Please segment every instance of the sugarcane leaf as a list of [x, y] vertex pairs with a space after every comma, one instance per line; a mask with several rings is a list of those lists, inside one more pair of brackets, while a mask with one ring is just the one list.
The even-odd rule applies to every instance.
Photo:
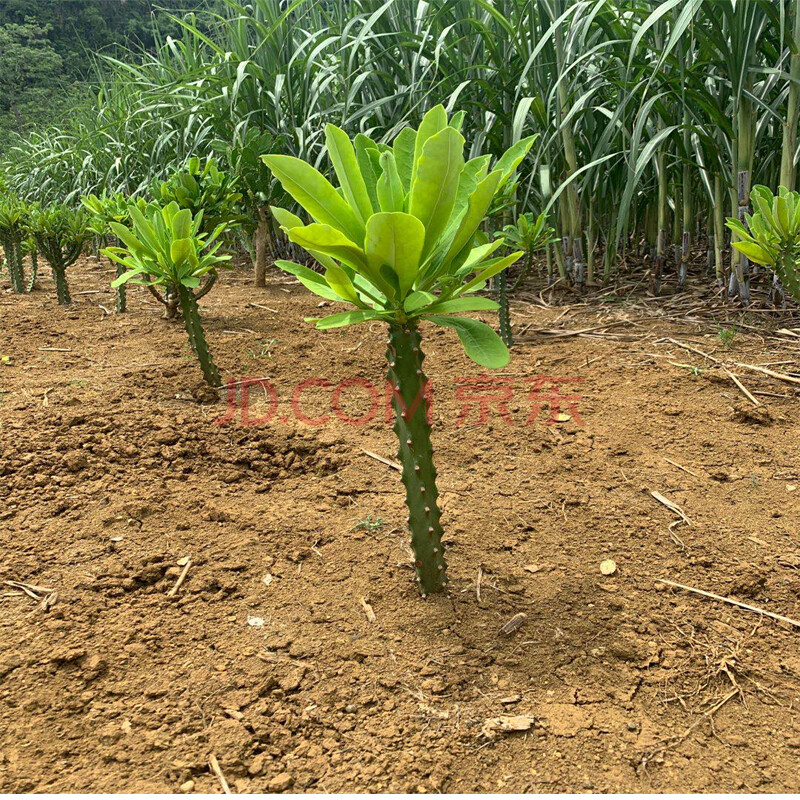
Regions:
[[437, 243], [449, 220], [454, 207], [459, 178], [464, 165], [463, 151], [464, 137], [453, 128], [447, 127], [428, 139], [416, 164], [417, 168], [415, 179], [412, 184], [409, 209], [410, 213], [421, 221], [425, 229], [425, 241], [423, 255], [429, 253]]
[[322, 174], [309, 164], [292, 156], [266, 155], [261, 158], [281, 183], [285, 191], [293, 197], [317, 222], [334, 227], [358, 245], [363, 241], [365, 227], [354, 211]]
[[421, 222], [414, 216], [401, 212], [381, 212], [368, 219], [365, 246], [370, 268], [373, 272], [380, 271], [382, 267], [388, 267], [396, 277], [401, 298], [411, 289], [418, 274], [425, 238], [425, 230]]
[[468, 318], [440, 316], [434, 314], [423, 317], [437, 325], [455, 329], [458, 335], [467, 356], [480, 365], [492, 369], [502, 368], [507, 365], [510, 359], [510, 355], [504, 343], [493, 329], [480, 321]]
[[364, 223], [374, 211], [374, 209], [358, 161], [354, 147], [346, 133], [341, 129], [329, 123], [326, 127], [326, 142], [329, 154], [345, 198], [352, 209], [356, 210]]

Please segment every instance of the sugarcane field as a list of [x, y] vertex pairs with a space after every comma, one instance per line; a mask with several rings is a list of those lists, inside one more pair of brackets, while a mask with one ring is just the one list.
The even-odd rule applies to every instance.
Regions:
[[0, 0], [0, 795], [25, 794], [778, 794], [800, 794], [800, 0]]

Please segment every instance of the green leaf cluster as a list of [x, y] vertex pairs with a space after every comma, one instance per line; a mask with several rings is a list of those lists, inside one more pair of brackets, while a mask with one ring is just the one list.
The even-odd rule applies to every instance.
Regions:
[[181, 285], [194, 290], [199, 287], [201, 278], [229, 260], [231, 256], [217, 254], [222, 244], [220, 238], [227, 229], [225, 224], [220, 224], [209, 234], [202, 230], [203, 211], [194, 214], [188, 209], [182, 209], [173, 201], [163, 206], [154, 202], [142, 206], [132, 202], [128, 208], [131, 228], [118, 222], [109, 222], [109, 229], [122, 243], [122, 247], [114, 246], [103, 249], [102, 253], [113, 261], [123, 265], [128, 269], [111, 284], [115, 287], [133, 280], [138, 284]]
[[754, 213], [746, 215], [746, 225], [736, 219], [728, 218], [727, 225], [740, 240], [731, 242], [733, 246], [751, 261], [764, 266], [772, 267], [785, 287], [796, 301], [800, 301], [800, 193], [788, 190], [781, 185], [776, 196], [768, 187], [759, 185], [752, 188], [751, 195]]
[[495, 369], [508, 363], [508, 352], [495, 331], [477, 320], [450, 316], [458, 313], [497, 309], [495, 301], [474, 294], [521, 256], [519, 251], [500, 257], [494, 256], [503, 239], [475, 246], [474, 240], [495, 196], [512, 177], [536, 137], [523, 138], [493, 164], [488, 154], [464, 160], [463, 113], [449, 121], [444, 106], [438, 105], [425, 114], [418, 129], [404, 128], [390, 145], [377, 143], [362, 133], [351, 140], [344, 131], [330, 123], [326, 128], [326, 146], [340, 187], [334, 187], [316, 168], [298, 158], [268, 154], [261, 157], [289, 195], [311, 216], [310, 225], [285, 209], [273, 207], [272, 212], [291, 242], [305, 249], [325, 269], [322, 274], [294, 262], [278, 261], [278, 266], [297, 277], [306, 288], [326, 299], [350, 303], [358, 309], [316, 320], [317, 328], [325, 329], [374, 320], [393, 322], [422, 319], [456, 330], [468, 356], [481, 365]]

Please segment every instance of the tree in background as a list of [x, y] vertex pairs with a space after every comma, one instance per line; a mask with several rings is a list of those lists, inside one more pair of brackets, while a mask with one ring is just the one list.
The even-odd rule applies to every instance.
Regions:
[[24, 132], [36, 127], [65, 121], [76, 103], [91, 101], [89, 80], [94, 66], [93, 53], [135, 47], [152, 50], [158, 34], [177, 34], [179, 26], [170, 19], [168, 12], [207, 6], [205, 0], [71, 0], [0, 0], [0, 141], [0, 150], [4, 147], [8, 132]]

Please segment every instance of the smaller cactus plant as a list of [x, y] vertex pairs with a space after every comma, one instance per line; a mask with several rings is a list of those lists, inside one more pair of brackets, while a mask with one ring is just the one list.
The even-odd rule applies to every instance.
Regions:
[[[107, 239], [113, 234], [109, 225], [113, 222], [124, 224], [128, 217], [128, 199], [121, 193], [109, 194], [105, 191], [99, 196], [93, 194], [81, 198], [81, 202], [90, 215], [89, 228], [104, 244], [108, 244]], [[116, 287], [115, 298], [115, 313], [124, 313], [127, 308], [127, 296], [126, 285], [122, 283]], [[117, 263], [115, 278], [119, 278], [125, 270], [123, 264]]]
[[18, 294], [25, 293], [26, 289], [23, 262], [23, 245], [26, 239], [29, 213], [29, 209], [27, 205], [13, 196], [4, 196], [0, 201], [0, 237], [4, 250], [6, 264], [10, 277], [13, 291]]
[[510, 318], [509, 295], [518, 289], [529, 275], [532, 268], [534, 253], [544, 248], [558, 239], [554, 229], [548, 225], [546, 213], [542, 213], [534, 221], [531, 214], [523, 214], [519, 216], [516, 223], [504, 226], [501, 236], [506, 246], [524, 254], [523, 267], [513, 284], [509, 284], [506, 273], [500, 273], [497, 277], [496, 289], [499, 308], [499, 328], [503, 340], [508, 347], [514, 346]]
[[229, 260], [231, 256], [217, 254], [222, 244], [219, 240], [226, 230], [225, 224], [220, 224], [210, 235], [201, 231], [203, 211], [193, 215], [190, 209], [180, 209], [176, 201], [163, 206], [157, 203], [150, 203], [142, 210], [138, 204], [130, 204], [128, 212], [131, 227], [115, 222], [108, 223], [110, 230], [124, 246], [111, 246], [102, 250], [104, 255], [127, 269], [111, 285], [115, 287], [131, 282], [147, 286], [152, 284], [174, 288], [192, 349], [197, 357], [205, 380], [210, 386], [221, 386], [221, 377], [209, 351], [199, 311], [197, 290], [205, 277], [207, 288], [215, 278], [217, 268]]
[[750, 191], [755, 213], [745, 215], [747, 226], [737, 219], [729, 218], [726, 224], [740, 239], [731, 244], [754, 263], [771, 267], [782, 285], [796, 301], [800, 303], [800, 193], [788, 190], [781, 186], [776, 197], [768, 187], [757, 185]]
[[69, 305], [71, 300], [65, 271], [79, 258], [85, 244], [91, 237], [87, 217], [83, 210], [56, 204], [42, 208], [33, 208], [30, 217], [30, 230], [37, 249], [49, 263], [53, 273], [59, 305]]

